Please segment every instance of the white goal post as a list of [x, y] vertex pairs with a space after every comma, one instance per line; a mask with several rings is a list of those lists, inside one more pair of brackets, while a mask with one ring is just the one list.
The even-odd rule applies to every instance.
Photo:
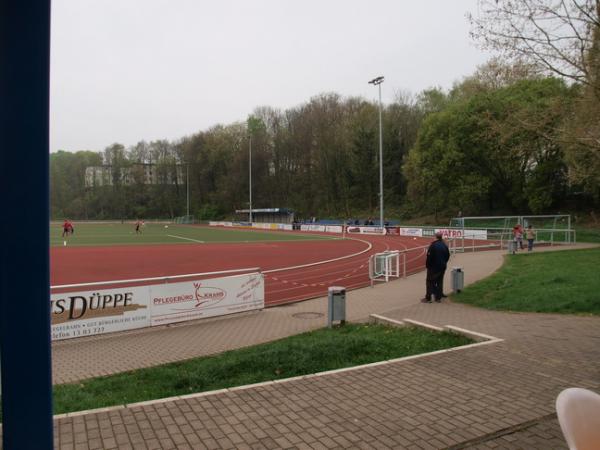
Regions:
[[[400, 251], [395, 250], [393, 251], [388, 251], [381, 253], [376, 253], [369, 258], [369, 277], [371, 281], [371, 286], [376, 281], [388, 282], [391, 277], [400, 278]], [[403, 259], [407, 256], [403, 252]], [[404, 266], [406, 268], [405, 263]]]

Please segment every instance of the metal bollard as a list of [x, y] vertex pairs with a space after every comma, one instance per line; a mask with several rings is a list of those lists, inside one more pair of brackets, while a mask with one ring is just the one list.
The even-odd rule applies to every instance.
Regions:
[[462, 291], [464, 287], [464, 273], [461, 267], [454, 267], [451, 272], [451, 277], [452, 287], [453, 293], [458, 293]]
[[346, 320], [346, 291], [345, 287], [333, 286], [328, 288], [328, 327], [331, 328], [334, 321], [339, 321], [342, 326]]

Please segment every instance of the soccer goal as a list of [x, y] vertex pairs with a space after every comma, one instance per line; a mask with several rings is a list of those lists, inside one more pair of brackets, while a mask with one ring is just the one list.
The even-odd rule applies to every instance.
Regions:
[[[371, 287], [377, 281], [388, 282], [391, 277], [400, 278], [400, 252], [396, 250], [394, 251], [388, 251], [381, 253], [377, 253], [371, 256], [369, 260], [369, 275], [371, 282]], [[405, 260], [406, 255], [404, 252], [403, 256]], [[404, 264], [404, 270], [406, 270], [406, 265]]]
[[450, 226], [462, 231], [463, 239], [480, 239], [497, 242], [501, 248], [506, 247], [513, 239], [513, 227], [518, 224], [525, 229], [531, 225], [536, 235], [536, 242], [550, 244], [568, 244], [575, 243], [576, 239], [575, 230], [571, 229], [571, 215], [519, 215], [517, 216], [488, 216], [458, 217], [451, 219]]
[[174, 218], [173, 222], [176, 224], [195, 224], [196, 220], [194, 216], [192, 215], [186, 215], [184, 216], [179, 216]]

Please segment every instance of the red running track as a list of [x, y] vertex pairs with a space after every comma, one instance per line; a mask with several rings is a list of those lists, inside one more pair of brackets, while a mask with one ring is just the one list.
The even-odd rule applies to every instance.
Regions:
[[56, 247], [51, 249], [51, 284], [56, 285], [166, 276], [259, 267], [265, 275], [265, 305], [270, 306], [313, 298], [326, 295], [328, 286], [340, 285], [350, 290], [370, 284], [368, 273], [369, 255], [387, 250], [407, 250], [407, 273], [413, 273], [424, 268], [425, 248], [432, 239], [394, 236], [362, 236], [343, 240], [302, 242], [298, 241], [265, 243], [162, 245], [98, 247]]

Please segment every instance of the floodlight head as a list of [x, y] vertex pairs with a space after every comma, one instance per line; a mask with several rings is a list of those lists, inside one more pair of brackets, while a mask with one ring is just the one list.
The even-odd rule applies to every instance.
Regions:
[[370, 84], [377, 85], [381, 84], [384, 80], [384, 76], [379, 76], [368, 82]]

